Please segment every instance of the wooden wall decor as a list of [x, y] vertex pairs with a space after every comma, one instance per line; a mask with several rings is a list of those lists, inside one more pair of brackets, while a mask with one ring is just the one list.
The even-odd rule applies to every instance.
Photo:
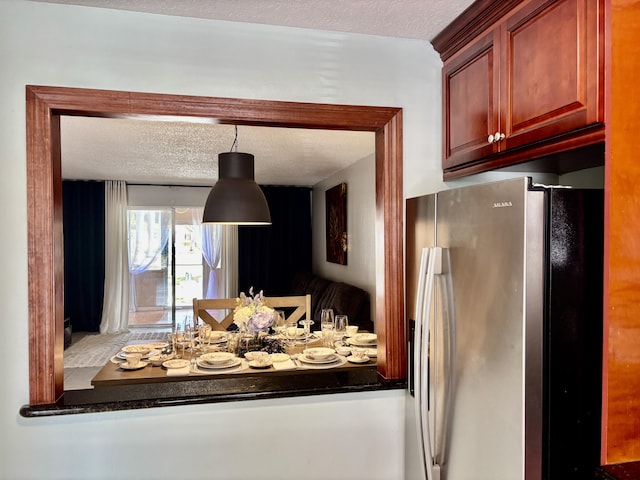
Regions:
[[347, 264], [348, 245], [347, 226], [347, 183], [342, 183], [331, 188], [325, 192], [326, 222], [326, 256], [328, 262], [335, 263], [343, 265]]

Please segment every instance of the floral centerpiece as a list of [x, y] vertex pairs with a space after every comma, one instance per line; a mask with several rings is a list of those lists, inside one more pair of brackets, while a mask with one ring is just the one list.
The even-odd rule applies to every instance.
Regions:
[[241, 292], [240, 296], [237, 300], [237, 305], [234, 310], [233, 318], [240, 331], [245, 331], [255, 335], [261, 332], [267, 332], [273, 323], [275, 316], [275, 310], [264, 304], [264, 295], [262, 291], [254, 295], [253, 290], [251, 286], [248, 296]]
[[234, 310], [234, 322], [241, 334], [238, 340], [237, 351], [238, 356], [242, 356], [248, 351], [262, 350], [271, 353], [276, 353], [283, 352], [284, 348], [280, 343], [278, 339], [264, 334], [269, 330], [275, 319], [275, 310], [264, 304], [264, 295], [262, 291], [254, 296], [253, 287], [249, 291], [249, 296], [242, 292], [237, 300], [237, 305]]

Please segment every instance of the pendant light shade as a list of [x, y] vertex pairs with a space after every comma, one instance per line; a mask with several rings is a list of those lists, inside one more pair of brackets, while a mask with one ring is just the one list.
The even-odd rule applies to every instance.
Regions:
[[254, 179], [254, 158], [252, 154], [236, 152], [219, 153], [219, 177], [209, 194], [204, 208], [203, 223], [212, 223], [246, 225], [260, 225], [271, 224], [271, 218], [266, 198]]

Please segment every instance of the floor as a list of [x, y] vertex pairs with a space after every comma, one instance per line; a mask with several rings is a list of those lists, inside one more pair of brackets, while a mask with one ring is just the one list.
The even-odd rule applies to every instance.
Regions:
[[[131, 312], [129, 319], [129, 326], [131, 331], [154, 329], [163, 329], [168, 331], [172, 328], [167, 312], [159, 311], [146, 311], [144, 312]], [[102, 367], [86, 367], [82, 368], [64, 368], [64, 390], [92, 389], [91, 380]], [[192, 308], [179, 310], [176, 313], [176, 324], [179, 325], [192, 321]], [[74, 332], [72, 335], [72, 343], [78, 341], [84, 336], [88, 334], [87, 332]]]

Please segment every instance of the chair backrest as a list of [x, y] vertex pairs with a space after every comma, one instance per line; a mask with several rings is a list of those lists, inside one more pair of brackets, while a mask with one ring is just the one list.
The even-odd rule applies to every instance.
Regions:
[[[201, 299], [193, 298], [193, 311], [194, 327], [197, 327], [198, 317], [211, 326], [213, 330], [218, 330], [225, 331], [233, 322], [233, 311], [237, 304], [237, 299]], [[299, 321], [304, 315], [306, 319], [312, 319], [311, 312], [311, 294], [299, 296], [265, 297], [264, 303], [275, 310], [281, 309], [285, 309], [286, 319], [290, 321]], [[223, 315], [222, 320], [217, 319]]]
[[[236, 298], [214, 299], [201, 299], [193, 298], [193, 313], [194, 327], [196, 327], [198, 322], [198, 317], [211, 326], [213, 330], [225, 331], [233, 322], [233, 310], [237, 304]], [[224, 317], [220, 320], [216, 317]]]
[[[299, 321], [304, 315], [307, 320], [312, 320], [311, 307], [311, 294], [306, 295], [275, 297], [265, 297], [264, 303], [275, 310], [284, 309], [287, 321]], [[290, 313], [289, 310], [295, 306], [295, 310]]]

